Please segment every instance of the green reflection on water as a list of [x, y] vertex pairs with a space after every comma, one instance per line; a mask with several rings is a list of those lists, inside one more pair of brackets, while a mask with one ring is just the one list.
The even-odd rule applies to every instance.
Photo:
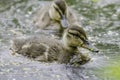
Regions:
[[110, 64], [99, 70], [96, 70], [97, 76], [101, 78], [103, 80], [120, 80], [120, 56], [118, 57], [114, 57], [114, 59], [110, 60]]

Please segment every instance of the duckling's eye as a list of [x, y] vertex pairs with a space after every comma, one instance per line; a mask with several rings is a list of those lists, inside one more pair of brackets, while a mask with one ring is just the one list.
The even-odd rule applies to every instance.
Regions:
[[85, 42], [88, 46], [90, 44], [89, 41], [85, 40]]
[[78, 34], [74, 34], [74, 36], [79, 38], [80, 36]]

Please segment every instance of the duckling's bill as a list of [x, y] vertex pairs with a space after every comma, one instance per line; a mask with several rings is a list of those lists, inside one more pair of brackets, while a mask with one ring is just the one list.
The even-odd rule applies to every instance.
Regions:
[[99, 51], [95, 46], [94, 47], [90, 41], [86, 41], [85, 44], [82, 45], [82, 47], [91, 51], [94, 52], [98, 53]]
[[62, 17], [61, 21], [60, 21], [63, 28], [67, 28], [68, 27], [68, 23], [67, 19], [65, 15], [62, 15]]

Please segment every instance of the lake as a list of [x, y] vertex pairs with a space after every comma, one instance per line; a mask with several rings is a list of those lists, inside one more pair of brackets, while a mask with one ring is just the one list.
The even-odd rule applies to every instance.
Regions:
[[67, 4], [78, 12], [80, 15], [81, 24], [85, 30], [88, 36], [88, 37], [91, 41], [100, 51], [98, 54], [90, 52], [93, 61], [79, 67], [74, 67], [67, 65], [63, 64], [51, 63], [43, 63], [31, 60], [19, 55], [13, 56], [9, 54], [11, 52], [9, 51], [10, 45], [10, 41], [15, 37], [34, 34], [35, 30], [37, 30], [32, 22], [32, 19], [33, 15], [38, 8], [45, 4], [49, 4], [49, 1], [45, 0], [44, 1], [36, 0], [0, 0], [0, 80], [28, 80], [26, 79], [33, 80], [120, 80], [120, 1], [118, 0], [66, 0]]

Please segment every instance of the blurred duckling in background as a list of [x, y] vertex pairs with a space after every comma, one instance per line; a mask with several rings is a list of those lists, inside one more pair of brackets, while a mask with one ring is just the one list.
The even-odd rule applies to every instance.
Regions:
[[77, 25], [72, 25], [65, 30], [63, 35], [62, 40], [58, 40], [54, 38], [48, 36], [48, 37], [43, 35], [35, 36], [30, 36], [22, 38], [17, 38], [12, 41], [11, 49], [12, 53], [16, 53], [21, 54], [28, 57], [33, 59], [36, 60], [43, 62], [55, 62], [53, 61], [60, 63], [69, 63], [70, 61], [73, 57], [73, 56], [78, 55], [77, 58], [79, 59], [78, 61], [74, 61], [74, 60], [71, 62], [76, 62], [80, 64], [84, 64], [90, 61], [91, 58], [88, 56], [84, 55], [84, 53], [80, 53], [78, 49], [78, 48], [82, 48], [81, 47], [89, 50], [93, 52], [98, 52], [98, 48], [97, 50], [93, 45], [92, 46], [88, 39], [85, 32], [82, 28]]
[[34, 20], [33, 20], [36, 25], [41, 29], [46, 29], [57, 30], [57, 32], [61, 32], [62, 33], [65, 27], [66, 29], [71, 23], [74, 24], [72, 23], [77, 23], [78, 21], [77, 17], [76, 16], [78, 15], [72, 12], [76, 12], [71, 9], [69, 8], [68, 7], [66, 3], [65, 0], [54, 0], [51, 4], [47, 5], [47, 4], [39, 10], [38, 11], [34, 18]]

